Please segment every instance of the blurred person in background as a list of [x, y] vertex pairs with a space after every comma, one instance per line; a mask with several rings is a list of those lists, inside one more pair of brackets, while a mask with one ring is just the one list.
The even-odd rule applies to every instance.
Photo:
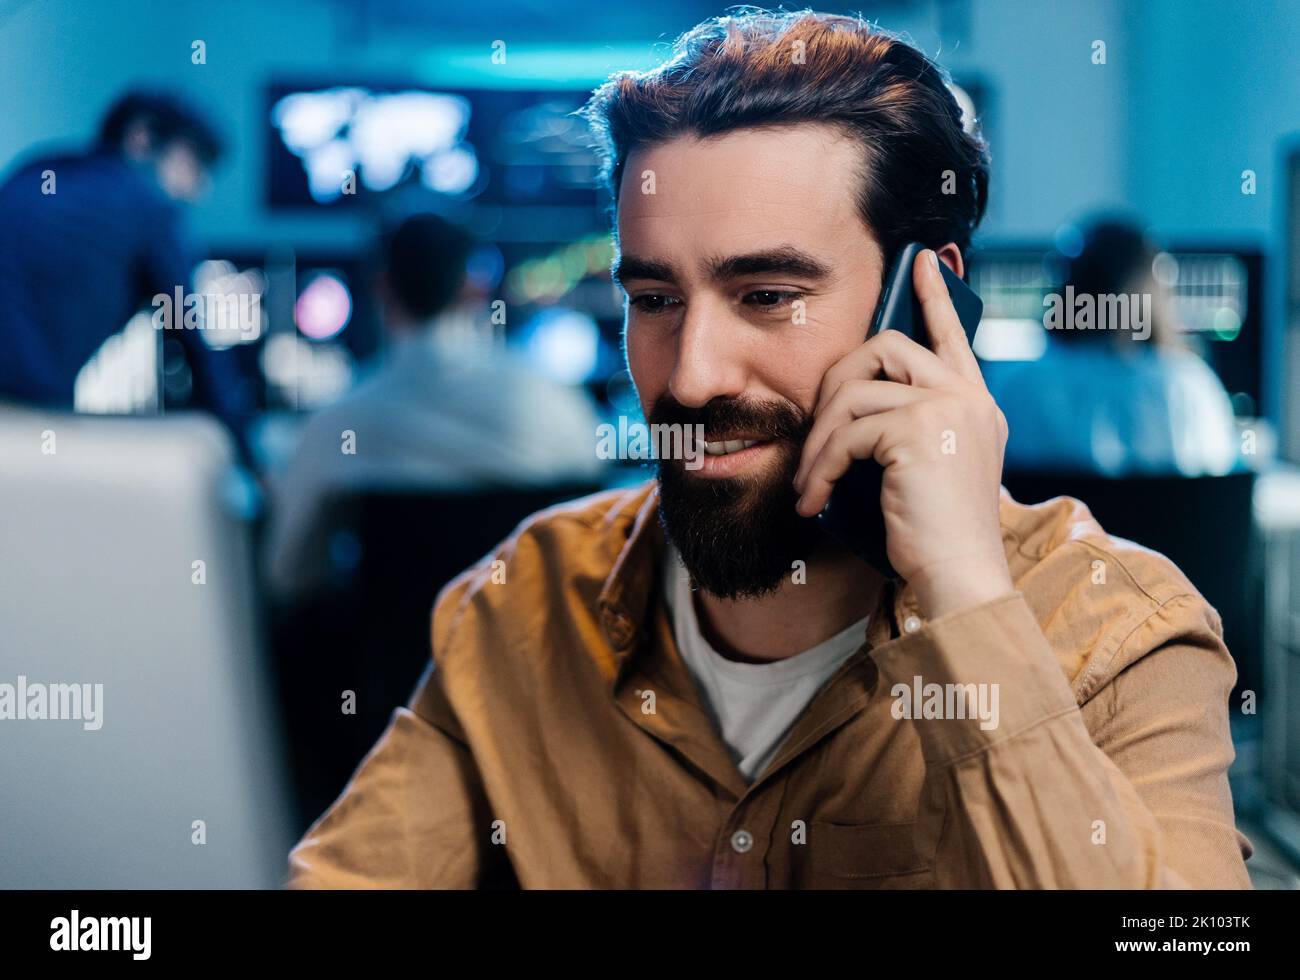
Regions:
[[[1047, 348], [1043, 358], [1024, 362], [988, 362], [983, 366], [988, 385], [1011, 426], [1005, 461], [1009, 470], [1086, 472], [1110, 476], [1145, 474], [1220, 475], [1231, 471], [1238, 457], [1234, 414], [1229, 396], [1212, 368], [1183, 344], [1170, 291], [1153, 272], [1159, 249], [1138, 228], [1125, 220], [1098, 218], [1081, 229], [1082, 247], [1076, 257], [1063, 259], [1063, 280], [1055, 299], [1073, 326], [1075, 301], [1088, 296], [1095, 305], [1090, 328], [1054, 324], [1046, 306]], [[1121, 322], [1116, 307], [1098, 297], [1128, 296], [1128, 322]]]
[[[104, 117], [96, 143], [83, 153], [43, 156], [20, 165], [0, 187], [0, 350], [0, 399], [51, 409], [72, 410], [77, 374], [100, 346], [156, 295], [172, 297], [178, 287], [188, 292], [198, 255], [185, 232], [183, 207], [200, 199], [210, 186], [210, 171], [223, 152], [221, 137], [200, 112], [170, 94], [134, 91], [118, 99]], [[194, 329], [176, 329], [194, 379], [194, 403], [213, 411], [231, 428], [243, 449], [242, 430], [251, 413], [252, 397], [227, 353], [212, 351]]]
[[375, 286], [387, 336], [387, 348], [350, 392], [309, 419], [298, 447], [280, 476], [273, 478], [267, 568], [270, 584], [280, 598], [292, 598], [318, 585], [326, 565], [320, 524], [329, 496], [342, 492], [390, 488], [453, 490], [537, 486], [595, 479], [603, 467], [595, 452], [598, 421], [595, 407], [583, 391], [547, 379], [494, 344], [485, 297], [474, 297], [465, 277], [472, 241], [466, 230], [434, 213], [411, 215], [381, 237]]

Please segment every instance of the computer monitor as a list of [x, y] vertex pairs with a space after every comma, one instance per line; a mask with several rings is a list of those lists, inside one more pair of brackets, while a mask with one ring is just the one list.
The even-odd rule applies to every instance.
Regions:
[[[1157, 260], [1156, 274], [1170, 287], [1179, 326], [1190, 346], [1213, 368], [1230, 395], [1237, 415], [1252, 418], [1263, 413], [1262, 384], [1262, 253], [1256, 249], [1199, 242], [1177, 242], [1164, 251]], [[1057, 265], [1048, 245], [993, 245], [975, 250], [968, 278], [985, 303], [984, 316], [974, 344], [976, 355], [985, 360], [1033, 360], [1043, 355], [1049, 335], [1044, 326], [1044, 298], [1059, 287]]]
[[501, 205], [541, 204], [596, 209], [598, 193], [598, 162], [592, 150], [585, 122], [573, 113], [591, 93], [585, 90], [478, 90], [433, 88], [416, 83], [279, 80], [267, 86], [268, 156], [267, 200], [272, 209], [337, 209], [361, 205], [408, 183], [449, 198], [492, 202]]

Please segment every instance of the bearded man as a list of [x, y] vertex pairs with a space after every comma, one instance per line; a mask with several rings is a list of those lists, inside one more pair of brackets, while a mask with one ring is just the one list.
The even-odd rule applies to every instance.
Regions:
[[[588, 103], [615, 205], [616, 279], [626, 293], [625, 356], [649, 424], [704, 426], [704, 465], [661, 459], [655, 481], [542, 512], [439, 594], [432, 619], [432, 666], [342, 795], [292, 852], [290, 884], [298, 887], [755, 888], [1248, 888], [1249, 841], [1236, 830], [1226, 773], [1233, 756], [1226, 701], [1236, 678], [1217, 615], [1169, 560], [1106, 534], [1075, 499], [1021, 506], [999, 484], [1007, 431], [949, 300], [938, 262], [962, 276], [968, 247], [986, 206], [989, 160], [937, 67], [912, 47], [851, 17], [753, 12], [699, 24], [656, 71], [614, 76]], [[881, 498], [859, 503], [883, 511], [893, 576], [886, 578], [822, 532], [815, 518], [852, 462], [871, 459], [884, 468]], [[892, 259], [910, 241], [926, 245], [911, 273], [929, 334], [925, 345], [888, 331], [863, 342]], [[959, 708], [996, 703], [995, 720]], [[921, 697], [929, 689], [970, 697]]]

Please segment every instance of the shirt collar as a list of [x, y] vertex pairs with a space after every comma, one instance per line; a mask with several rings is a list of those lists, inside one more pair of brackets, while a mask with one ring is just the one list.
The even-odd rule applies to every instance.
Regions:
[[[650, 603], [667, 550], [664, 530], [658, 518], [658, 482], [652, 479], [636, 491], [626, 507], [633, 515], [627, 536], [604, 583], [597, 601], [602, 627], [614, 655], [613, 681], [617, 683], [628, 663], [649, 633]], [[919, 614], [915, 592], [901, 579], [886, 584], [871, 615], [869, 633], [878, 642], [898, 634], [896, 626]]]
[[658, 519], [658, 482], [652, 479], [636, 491], [628, 506], [633, 515], [629, 531], [597, 600], [602, 627], [614, 653], [616, 674], [620, 676], [648, 620], [649, 603], [664, 546], [663, 532]]
[[[652, 479], [633, 491], [626, 509], [619, 508], [618, 513], [633, 513], [627, 536], [597, 599], [602, 627], [614, 654], [614, 681], [618, 679], [649, 630], [649, 605], [666, 550], [664, 531], [658, 518], [658, 484]], [[914, 589], [903, 579], [888, 580], [872, 613], [868, 633], [874, 645], [918, 628], [922, 621], [919, 602]], [[1014, 504], [1004, 487], [1000, 489], [1000, 505], [1004, 542], [1010, 552], [1016, 548], [1016, 535], [1010, 524], [1009, 506]]]

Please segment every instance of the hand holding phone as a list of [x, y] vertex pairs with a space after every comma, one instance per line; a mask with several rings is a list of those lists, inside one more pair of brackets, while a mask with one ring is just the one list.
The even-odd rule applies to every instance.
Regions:
[[[824, 529], [888, 578], [897, 574], [887, 556], [885, 523], [879, 506], [884, 469], [874, 459], [856, 460], [837, 483], [829, 501], [817, 518]], [[928, 337], [920, 302], [912, 285], [914, 262], [925, 246], [912, 242], [901, 250], [890, 272], [867, 339], [887, 330], [893, 330], [928, 347]], [[940, 262], [940, 269], [968, 341], [972, 342], [982, 314], [982, 300], [944, 264]]]
[[[924, 248], [915, 242], [904, 248], [892, 265], [866, 342], [827, 371], [796, 481], [802, 497], [799, 508], [885, 576], [899, 576], [889, 556], [883, 490], [905, 559], [904, 577], [920, 568], [970, 570], [953, 556], [968, 555], [1000, 582], [1006, 573], [997, 508], [1006, 425], [984, 384], [970, 346], [984, 303], [930, 251], [923, 260], [940, 268], [916, 263]], [[955, 453], [945, 458], [942, 443], [951, 434]], [[895, 468], [887, 490], [884, 463]], [[949, 537], [956, 552], [944, 547]]]

